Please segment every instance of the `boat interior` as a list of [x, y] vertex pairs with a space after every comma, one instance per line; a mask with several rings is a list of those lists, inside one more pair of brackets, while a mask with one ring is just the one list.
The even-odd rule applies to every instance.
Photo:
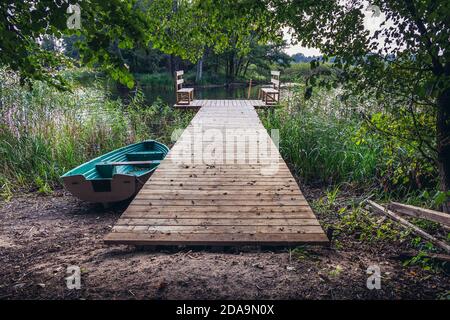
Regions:
[[122, 150], [108, 154], [101, 158], [96, 163], [92, 164], [90, 169], [86, 170], [83, 174], [87, 180], [112, 179], [115, 174], [128, 174], [138, 176], [143, 175], [156, 168], [164, 157], [167, 151], [159, 144], [152, 141], [147, 141], [142, 143], [127, 147]]

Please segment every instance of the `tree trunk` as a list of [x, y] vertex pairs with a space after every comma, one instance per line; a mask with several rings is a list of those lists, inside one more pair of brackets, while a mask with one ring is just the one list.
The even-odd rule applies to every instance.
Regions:
[[175, 56], [171, 55], [169, 57], [169, 67], [170, 73], [172, 77], [175, 77], [175, 64], [174, 57]]
[[235, 73], [235, 77], [238, 77], [239, 76], [241, 72], [242, 66], [243, 57], [240, 57], [237, 61], [237, 63]]
[[243, 73], [243, 77], [245, 78], [247, 73], [250, 62], [250, 60], [248, 60], [245, 65], [244, 71]]
[[[171, 54], [170, 57], [170, 63], [169, 61], [170, 67], [170, 72], [172, 77], [175, 78], [175, 72], [178, 71], [178, 65], [177, 60], [175, 56]], [[172, 12], [175, 13], [178, 11], [178, 2], [177, 0], [173, 0], [172, 3]]]
[[196, 83], [199, 83], [202, 79], [203, 70], [203, 66], [204, 56], [202, 56], [198, 62], [197, 64], [196, 77]]
[[[446, 88], [439, 96], [437, 102], [438, 109], [437, 114], [437, 139], [438, 161], [440, 183], [441, 191], [446, 192], [450, 191], [450, 88]], [[446, 200], [443, 204], [443, 211], [450, 214], [450, 197], [447, 196]]]
[[230, 54], [229, 58], [228, 67], [227, 78], [228, 84], [234, 81], [234, 76], [235, 62], [235, 58], [234, 54]]

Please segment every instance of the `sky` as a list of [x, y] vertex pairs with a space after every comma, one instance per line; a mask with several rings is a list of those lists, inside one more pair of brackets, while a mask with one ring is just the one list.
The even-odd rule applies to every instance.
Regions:
[[[379, 11], [376, 6], [369, 6], [368, 4], [367, 10], [363, 12], [365, 16], [364, 21], [364, 25], [367, 30], [369, 30], [371, 35], [380, 28], [380, 24], [384, 21], [386, 17], [384, 13]], [[321, 51], [316, 48], [312, 48], [304, 47], [300, 45], [290, 45], [284, 50], [287, 54], [292, 55], [298, 53], [302, 53], [306, 56], [317, 56], [321, 55]], [[287, 29], [284, 30], [284, 38], [289, 44], [291, 39], [291, 35], [289, 34]]]

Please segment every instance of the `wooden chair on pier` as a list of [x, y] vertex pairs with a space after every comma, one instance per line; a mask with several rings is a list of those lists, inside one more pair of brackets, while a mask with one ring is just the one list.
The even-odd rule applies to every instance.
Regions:
[[280, 98], [280, 71], [271, 71], [271, 87], [265, 88], [261, 88], [259, 92], [259, 99], [262, 99], [265, 103], [267, 105], [274, 105], [278, 103]]
[[194, 88], [183, 88], [184, 79], [182, 78], [185, 71], [181, 70], [180, 71], [176, 71], [176, 104], [179, 105], [190, 105], [190, 104], [194, 99]]

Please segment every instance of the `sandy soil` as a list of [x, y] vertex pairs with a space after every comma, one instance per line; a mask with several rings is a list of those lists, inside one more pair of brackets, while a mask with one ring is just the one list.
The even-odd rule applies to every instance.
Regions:
[[[408, 298], [435, 299], [450, 289], [449, 278], [444, 271], [426, 271], [417, 266], [404, 267], [396, 255], [406, 249], [405, 244], [393, 243], [365, 244], [351, 237], [339, 239], [343, 246], [338, 250], [334, 244], [330, 248], [316, 247], [305, 247], [303, 258], [290, 253], [288, 249], [254, 248], [227, 248], [223, 249], [201, 248], [155, 248], [151, 250], [129, 246], [105, 246], [102, 240], [128, 204], [122, 204], [108, 209], [79, 201], [60, 191], [51, 196], [40, 196], [31, 194], [20, 196], [7, 203], [0, 203], [0, 299], [226, 299], [404, 299]], [[66, 286], [66, 270], [68, 265], [78, 265], [82, 271], [82, 286], [80, 290], [69, 290]], [[368, 290], [366, 286], [366, 268], [373, 264], [379, 265], [382, 272], [381, 290]]]

